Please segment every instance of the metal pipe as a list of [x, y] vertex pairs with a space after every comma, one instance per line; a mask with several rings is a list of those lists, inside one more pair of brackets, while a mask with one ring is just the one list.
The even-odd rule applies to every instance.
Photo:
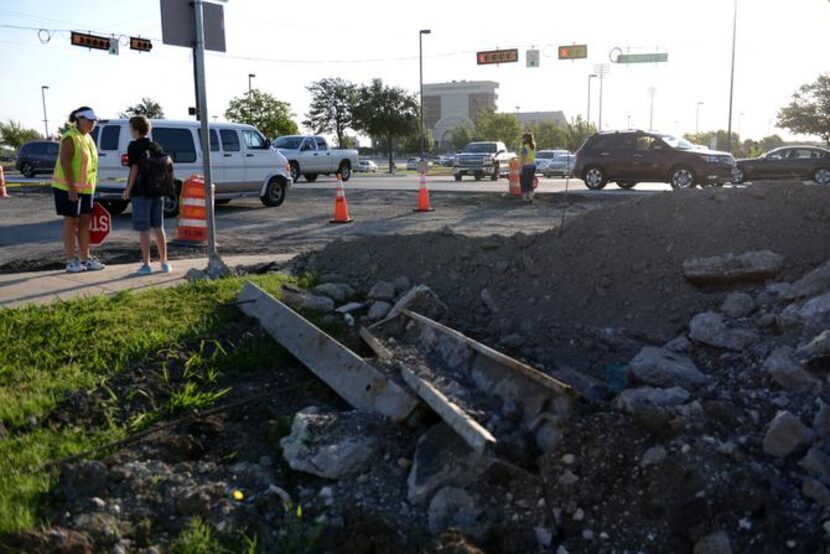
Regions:
[[420, 159], [424, 160], [425, 146], [424, 117], [423, 80], [423, 50], [422, 41], [423, 35], [431, 33], [431, 30], [425, 29], [419, 31], [419, 79], [420, 101], [420, 107], [419, 114], [420, 123], [419, 127], [420, 131]]
[[732, 152], [732, 129], [733, 107], [734, 81], [735, 65], [736, 43], [737, 14], [738, 6], [738, 0], [734, 0], [733, 23], [732, 50], [730, 86], [729, 109], [729, 118], [727, 134], [727, 152]]

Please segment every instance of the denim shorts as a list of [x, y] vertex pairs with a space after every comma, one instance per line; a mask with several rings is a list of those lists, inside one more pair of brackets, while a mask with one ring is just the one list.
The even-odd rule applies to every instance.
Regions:
[[134, 231], [148, 231], [152, 228], [155, 229], [163, 227], [163, 197], [149, 197], [139, 196], [131, 199], [133, 227]]

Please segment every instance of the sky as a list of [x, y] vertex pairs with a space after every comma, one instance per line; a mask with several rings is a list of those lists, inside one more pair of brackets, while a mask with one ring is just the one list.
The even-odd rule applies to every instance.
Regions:
[[[247, 92], [249, 74], [256, 74], [252, 85], [290, 103], [301, 122], [311, 100], [306, 88], [313, 80], [336, 76], [360, 83], [376, 78], [418, 92], [418, 30], [432, 30], [424, 39], [424, 82], [489, 79], [499, 82], [499, 111], [564, 111], [567, 118], [587, 114], [588, 76], [598, 63], [607, 63], [613, 47], [631, 53], [668, 52], [668, 63], [612, 65], [603, 85], [603, 129], [634, 127], [649, 128], [650, 87], [655, 87], [653, 128], [673, 133], [695, 132], [698, 102], [700, 131], [726, 128], [728, 122], [733, 0], [527, 0], [523, 2], [422, 0], [414, 3], [369, 0], [296, 2], [269, 0], [230, 0], [224, 3], [227, 53], [207, 53], [208, 112], [221, 118], [231, 98]], [[191, 49], [162, 44], [159, 0], [0, 0], [0, 55], [3, 78], [0, 82], [0, 120], [12, 119], [43, 131], [42, 85], [47, 85], [46, 105], [51, 133], [79, 105], [92, 105], [101, 117], [113, 117], [145, 95], [161, 103], [168, 119], [188, 119], [187, 108], [195, 104]], [[830, 2], [823, 0], [738, 0], [737, 39], [733, 128], [745, 138], [760, 138], [770, 133], [798, 139], [775, 127], [776, 114], [799, 87], [829, 70], [827, 35], [830, 22]], [[69, 30], [152, 38], [154, 46], [151, 53], [137, 53], [122, 45], [119, 56], [70, 45]], [[520, 48], [520, 63], [476, 66], [476, 50]], [[588, 60], [558, 61], [557, 45], [588, 44]], [[541, 51], [540, 68], [525, 66], [525, 50], [534, 47]], [[599, 82], [592, 81], [591, 118], [596, 123], [599, 110]]]

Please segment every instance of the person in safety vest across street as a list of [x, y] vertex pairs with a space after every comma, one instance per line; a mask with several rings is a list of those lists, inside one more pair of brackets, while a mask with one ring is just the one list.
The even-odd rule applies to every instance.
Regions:
[[536, 169], [535, 159], [536, 157], [536, 143], [533, 134], [528, 132], [522, 135], [522, 146], [520, 151], [521, 177], [520, 179], [522, 196], [523, 200], [527, 202], [532, 202], [533, 196], [533, 182], [535, 177]]
[[151, 127], [150, 121], [142, 115], [132, 117], [129, 121], [130, 131], [134, 140], [128, 145], [128, 155], [130, 170], [127, 187], [123, 194], [123, 200], [131, 200], [133, 227], [140, 235], [140, 245], [143, 264], [136, 274], [147, 275], [152, 274], [150, 248], [150, 232], [152, 228], [159, 253], [161, 272], [168, 273], [172, 270], [167, 259], [167, 245], [163, 217], [164, 197], [175, 195], [172, 161], [159, 144], [152, 141], [147, 137]]
[[[90, 255], [90, 222], [97, 177], [98, 157], [96, 146], [90, 134], [99, 119], [91, 108], [84, 106], [72, 112], [69, 118], [70, 126], [61, 139], [58, 158], [53, 175], [52, 184], [57, 214], [64, 217], [63, 239], [66, 258], [66, 272], [73, 273], [87, 271], [102, 270], [106, 266]], [[75, 254], [76, 238], [77, 240], [79, 259]]]

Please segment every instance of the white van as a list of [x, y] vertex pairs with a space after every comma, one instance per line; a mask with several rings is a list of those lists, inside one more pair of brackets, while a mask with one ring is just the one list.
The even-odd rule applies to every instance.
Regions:
[[[216, 204], [226, 204], [234, 198], [258, 196], [265, 206], [273, 207], [281, 205], [292, 183], [288, 161], [282, 154], [272, 149], [269, 141], [254, 126], [232, 123], [211, 123], [210, 128], [211, 162]], [[113, 215], [123, 212], [129, 204], [121, 199], [129, 173], [127, 149], [131, 139], [128, 119], [101, 120], [92, 133], [97, 146], [99, 157], [98, 183], [95, 196]], [[201, 124], [197, 121], [160, 120], [151, 120], [152, 128], [150, 138], [161, 145], [174, 162], [177, 187], [180, 192], [181, 183], [193, 174], [203, 174], [203, 161], [201, 147]], [[172, 217], [178, 214], [179, 197], [165, 199], [165, 216]]]

